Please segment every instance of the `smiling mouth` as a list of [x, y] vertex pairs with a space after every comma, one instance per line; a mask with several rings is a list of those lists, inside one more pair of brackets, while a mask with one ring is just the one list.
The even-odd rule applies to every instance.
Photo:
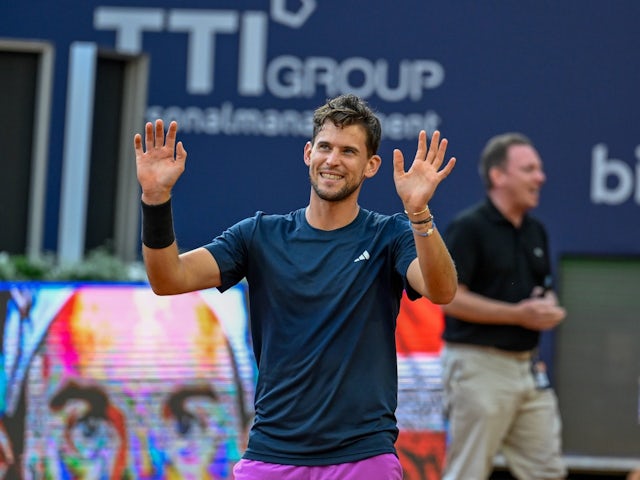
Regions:
[[338, 180], [342, 178], [342, 176], [340, 175], [328, 173], [324, 172], [325, 173], [320, 173], [320, 176], [325, 179], [332, 180]]

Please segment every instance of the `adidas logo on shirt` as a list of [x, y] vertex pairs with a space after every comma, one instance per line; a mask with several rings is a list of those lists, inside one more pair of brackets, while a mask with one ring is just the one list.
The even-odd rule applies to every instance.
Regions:
[[367, 260], [370, 258], [370, 255], [368, 251], [366, 249], [364, 252], [357, 257], [354, 261], [354, 263]]

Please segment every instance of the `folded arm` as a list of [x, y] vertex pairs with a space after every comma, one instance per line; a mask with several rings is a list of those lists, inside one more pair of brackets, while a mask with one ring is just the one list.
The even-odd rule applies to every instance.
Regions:
[[511, 303], [489, 298], [470, 291], [467, 286], [460, 284], [453, 300], [443, 308], [446, 314], [468, 322], [474, 323], [504, 325], [516, 325], [533, 330], [541, 331], [553, 328], [559, 324], [566, 316], [566, 310], [558, 305], [556, 294], [550, 291], [541, 297], [530, 297], [516, 303]]

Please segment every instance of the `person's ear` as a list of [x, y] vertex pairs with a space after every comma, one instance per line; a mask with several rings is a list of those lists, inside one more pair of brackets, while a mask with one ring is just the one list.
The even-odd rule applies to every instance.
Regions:
[[304, 161], [307, 166], [310, 166], [310, 159], [312, 147], [312, 143], [309, 141], [305, 143], [304, 152]]
[[501, 185], [503, 178], [504, 180], [505, 174], [504, 169], [498, 166], [494, 166], [489, 169], [488, 174], [491, 186], [494, 187]]
[[381, 165], [381, 157], [378, 155], [373, 155], [368, 159], [364, 174], [366, 178], [370, 178], [374, 176], [378, 171]]

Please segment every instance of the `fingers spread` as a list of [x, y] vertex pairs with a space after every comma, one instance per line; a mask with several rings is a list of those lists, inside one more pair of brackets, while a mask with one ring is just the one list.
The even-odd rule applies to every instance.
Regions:
[[444, 160], [446, 151], [448, 144], [448, 139], [442, 139], [437, 147], [437, 153], [434, 157], [432, 163], [436, 169], [440, 167]]
[[140, 134], [135, 134], [134, 139], [134, 149], [136, 153], [136, 155], [142, 153], [142, 138]]
[[432, 164], [437, 162], [439, 153], [439, 149], [442, 142], [440, 140], [440, 133], [437, 129], [433, 134], [430, 142], [429, 149], [426, 160], [427, 161]]
[[184, 163], [186, 159], [187, 155], [187, 153], [181, 141], [179, 141], [177, 145], [176, 152], [176, 161], [179, 162]]
[[154, 147], [156, 148], [160, 148], [165, 145], [164, 144], [164, 127], [163, 122], [161, 119], [157, 119], [155, 125], [155, 140]]
[[175, 144], [177, 129], [177, 122], [173, 121], [170, 124], [169, 129], [167, 133], [166, 140], [166, 146], [171, 149], [173, 150]]
[[153, 148], [154, 144], [153, 126], [151, 122], [147, 122], [145, 126], [145, 146], [147, 151]]
[[430, 160], [431, 163], [433, 163], [434, 157], [438, 156], [437, 155], [438, 150], [440, 142], [440, 132], [437, 130], [433, 133], [429, 147], [429, 151], [427, 156], [427, 160]]
[[440, 170], [439, 175], [441, 176], [441, 180], [445, 178], [450, 174], [454, 167], [456, 163], [456, 158], [452, 157], [442, 170]]
[[427, 155], [427, 138], [426, 131], [422, 130], [419, 133], [417, 149], [416, 154], [416, 159], [425, 160]]
[[393, 158], [394, 178], [401, 174], [405, 173], [404, 166], [404, 158], [402, 152], [398, 149], [393, 149]]

